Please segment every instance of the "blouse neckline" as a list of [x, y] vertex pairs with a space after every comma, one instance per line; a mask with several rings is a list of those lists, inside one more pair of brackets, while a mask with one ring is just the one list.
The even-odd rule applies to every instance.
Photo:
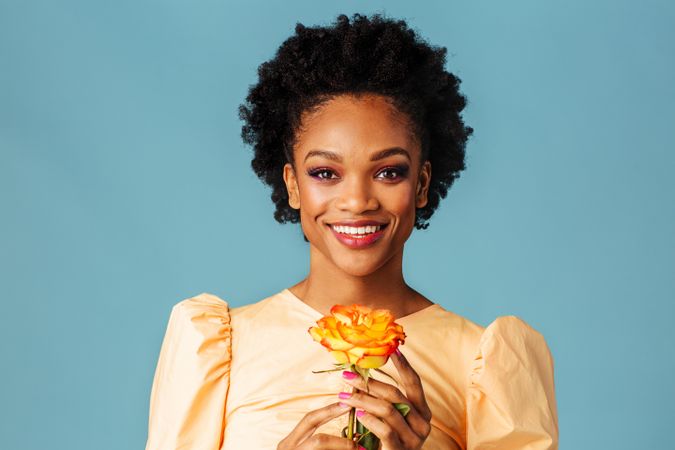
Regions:
[[[317, 318], [317, 320], [323, 317], [324, 315], [314, 308], [307, 304], [294, 294], [287, 288], [285, 288], [280, 293], [294, 303], [297, 304], [312, 316]], [[441, 305], [434, 303], [419, 310], [407, 315], [394, 319], [398, 322], [405, 322], [433, 311]]]

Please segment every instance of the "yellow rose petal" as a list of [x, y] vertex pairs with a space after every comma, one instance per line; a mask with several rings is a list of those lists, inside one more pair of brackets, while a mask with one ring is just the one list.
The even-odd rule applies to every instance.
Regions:
[[370, 369], [378, 368], [387, 363], [388, 357], [380, 356], [364, 356], [355, 363], [360, 367], [365, 368], [372, 368]]

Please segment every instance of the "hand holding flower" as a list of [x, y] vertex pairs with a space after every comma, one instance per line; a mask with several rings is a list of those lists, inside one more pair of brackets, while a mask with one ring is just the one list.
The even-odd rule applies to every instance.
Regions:
[[[431, 412], [425, 398], [420, 378], [403, 355], [395, 354], [391, 356], [400, 377], [402, 386], [407, 395], [403, 394], [398, 388], [390, 384], [371, 379], [367, 384], [361, 377], [345, 377], [345, 382], [356, 388], [355, 392], [347, 398], [339, 400], [347, 405], [357, 408], [357, 419], [382, 441], [382, 450], [415, 450], [420, 449], [431, 431]], [[395, 408], [395, 404], [409, 405], [409, 412], [404, 416]]]
[[[342, 435], [361, 444], [368, 450], [380, 449], [380, 439], [385, 450], [406, 450], [419, 449], [430, 432], [431, 413], [425, 400], [421, 382], [418, 375], [400, 354], [392, 356], [404, 342], [405, 334], [401, 326], [395, 322], [390, 310], [372, 309], [359, 305], [346, 306], [336, 305], [331, 310], [331, 315], [322, 318], [309, 331], [313, 338], [327, 348], [338, 362], [335, 369], [325, 371], [346, 370], [342, 373], [347, 382], [357, 389], [352, 393], [340, 393], [341, 405], [351, 406], [349, 422]], [[386, 363], [391, 355], [411, 400], [395, 387], [376, 380], [369, 381], [371, 368], [377, 370]], [[354, 431], [356, 407], [361, 408]]]
[[349, 407], [342, 406], [337, 402], [324, 407], [308, 412], [298, 423], [294, 428], [277, 446], [277, 450], [318, 450], [322, 449], [329, 450], [355, 450], [359, 447], [356, 443], [343, 437], [333, 436], [323, 433], [314, 433], [318, 428], [325, 423], [350, 411]]

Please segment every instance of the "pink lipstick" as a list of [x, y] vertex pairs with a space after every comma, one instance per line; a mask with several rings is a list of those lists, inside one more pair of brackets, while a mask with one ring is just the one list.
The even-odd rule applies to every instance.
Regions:
[[352, 249], [361, 249], [372, 245], [382, 237], [387, 224], [385, 223], [369, 220], [360, 220], [358, 221], [352, 221], [336, 222], [329, 225], [332, 232], [339, 242]]

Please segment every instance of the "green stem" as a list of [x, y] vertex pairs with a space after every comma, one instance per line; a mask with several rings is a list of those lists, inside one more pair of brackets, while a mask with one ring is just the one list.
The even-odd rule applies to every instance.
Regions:
[[353, 440], [354, 432], [355, 412], [356, 408], [352, 407], [350, 411], [349, 418], [347, 433], [347, 436], [350, 441]]

